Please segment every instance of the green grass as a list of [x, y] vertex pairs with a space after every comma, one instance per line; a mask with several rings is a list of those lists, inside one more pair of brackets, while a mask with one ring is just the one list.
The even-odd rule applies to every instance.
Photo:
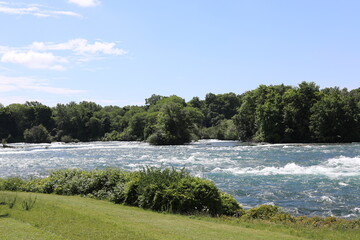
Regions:
[[[134, 207], [113, 204], [109, 202], [73, 196], [65, 196], [29, 193], [0, 192], [0, 200], [16, 198], [16, 202], [12, 210], [5, 204], [0, 205], [0, 239], [8, 240], [17, 239], [92, 239], [189, 239], [244, 239], [248, 240], [259, 239], [358, 239], [360, 235], [360, 230], [349, 230], [345, 231], [324, 229], [308, 228], [301, 226], [295, 226], [262, 222], [239, 222], [235, 219], [229, 218], [212, 218], [204, 216], [187, 216], [158, 213]], [[26, 211], [22, 208], [22, 202], [36, 197], [36, 202], [30, 210]]]

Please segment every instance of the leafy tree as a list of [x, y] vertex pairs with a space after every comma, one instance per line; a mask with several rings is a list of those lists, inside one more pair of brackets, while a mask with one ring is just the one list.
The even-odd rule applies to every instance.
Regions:
[[354, 141], [359, 139], [357, 134], [358, 128], [358, 123], [354, 117], [354, 116], [358, 111], [354, 102], [350, 100], [346, 89], [341, 90], [338, 88], [329, 88], [322, 91], [321, 99], [316, 103], [314, 105], [311, 110], [312, 114], [310, 118], [310, 129], [315, 141], [320, 142], [347, 142]]
[[202, 110], [204, 107], [205, 102], [204, 101], [199, 99], [199, 97], [194, 97], [188, 102], [188, 106], [196, 108]]
[[12, 134], [11, 132], [12, 137], [11, 141], [19, 142], [24, 140], [23, 138], [23, 134], [25, 130], [30, 128], [34, 126], [35, 114], [34, 108], [27, 106], [23, 104], [12, 104], [6, 107], [12, 117], [13, 120], [15, 125], [15, 129], [12, 129]]
[[237, 108], [241, 105], [241, 101], [240, 96], [233, 93], [220, 94], [216, 95], [212, 93], [208, 93], [205, 98], [205, 106], [204, 110], [205, 120], [205, 127], [209, 127], [214, 126], [219, 124], [221, 120], [226, 119], [231, 119], [237, 112]]
[[250, 91], [246, 93], [245, 93], [243, 97], [243, 101], [242, 104], [238, 110], [238, 114], [234, 115], [233, 117], [233, 121], [236, 127], [238, 135], [240, 140], [245, 141], [251, 141], [255, 135], [256, 132], [258, 128], [255, 124], [256, 112], [256, 99], [257, 97], [255, 91]]
[[43, 125], [38, 125], [40, 126], [35, 126], [30, 129], [26, 129], [24, 132], [24, 138], [25, 142], [32, 143], [47, 143], [51, 142], [50, 137], [50, 136], [47, 130]]
[[161, 103], [161, 108], [159, 114], [157, 115], [157, 119], [155, 128], [155, 132], [147, 139], [151, 144], [158, 145], [167, 145], [182, 144], [187, 143], [191, 141], [190, 121], [189, 116], [186, 111], [183, 105], [178, 102], [178, 97], [174, 97], [172, 102]]
[[9, 141], [14, 133], [16, 133], [16, 124], [8, 108], [0, 107], [0, 140], [5, 142]]
[[311, 141], [311, 136], [309, 127], [311, 111], [310, 110], [315, 103], [319, 100], [319, 93], [320, 95], [319, 87], [314, 83], [301, 82], [298, 88], [293, 88], [286, 91], [284, 95], [284, 110], [285, 138], [285, 142], [307, 142]]
[[165, 98], [166, 98], [166, 97], [159, 95], [154, 94], [149, 98], [145, 99], [145, 102], [146, 106], [149, 106], [147, 107], [155, 105], [161, 100]]

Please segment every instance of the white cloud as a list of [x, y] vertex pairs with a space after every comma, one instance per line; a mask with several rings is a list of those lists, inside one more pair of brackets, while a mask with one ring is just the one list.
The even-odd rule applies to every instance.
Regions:
[[69, 62], [66, 58], [55, 56], [51, 53], [47, 52], [43, 53], [37, 52], [30, 50], [31, 51], [24, 52], [10, 51], [5, 53], [1, 58], [1, 62], [6, 63], [11, 63], [24, 65], [29, 68], [36, 69], [40, 69], [61, 70], [65, 70], [65, 68], [62, 64]]
[[23, 90], [32, 90], [34, 91], [47, 93], [54, 94], [64, 95], [69, 94], [77, 94], [85, 92], [82, 90], [76, 90], [72, 89], [64, 88], [53, 87], [48, 84], [48, 81], [40, 79], [25, 77], [10, 77], [2, 75], [0, 75], [0, 92], [9, 92]]
[[10, 3], [6, 2], [0, 2], [0, 12], [3, 13], [15, 15], [30, 15], [38, 17], [53, 17], [64, 16], [83, 17], [79, 14], [74, 12], [68, 11], [60, 11], [48, 9], [47, 7], [39, 5], [22, 5], [21, 7], [17, 4]]
[[68, 0], [68, 2], [73, 3], [79, 6], [84, 7], [94, 7], [100, 4], [100, 1], [98, 0]]
[[66, 42], [57, 44], [41, 42], [36, 42], [32, 43], [29, 47], [30, 49], [46, 51], [51, 50], [70, 50], [77, 54], [97, 54], [118, 55], [123, 55], [127, 53], [124, 49], [116, 48], [116, 42], [103, 42], [97, 41], [92, 44], [88, 44], [88, 40], [84, 39], [73, 39]]
[[23, 65], [29, 68], [34, 69], [65, 70], [66, 70], [66, 63], [69, 66], [70, 61], [77, 63], [83, 63], [96, 60], [102, 60], [106, 56], [112, 55], [119, 56], [124, 55], [128, 52], [124, 50], [116, 47], [116, 42], [111, 42], [95, 41], [94, 43], [90, 43], [85, 39], [73, 39], [66, 42], [62, 43], [34, 42], [28, 46], [22, 47], [18, 47], [0, 46], [0, 62], [5, 63], [10, 63]]

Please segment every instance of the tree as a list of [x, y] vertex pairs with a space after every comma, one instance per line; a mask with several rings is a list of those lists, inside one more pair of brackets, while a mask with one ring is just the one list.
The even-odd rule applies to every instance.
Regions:
[[51, 143], [50, 136], [47, 130], [43, 125], [38, 125], [40, 126], [35, 126], [30, 129], [26, 129], [24, 132], [24, 138], [25, 142], [32, 143]]
[[186, 111], [183, 105], [177, 103], [177, 99], [174, 98], [175, 101], [162, 104], [160, 111], [157, 116], [157, 119], [154, 133], [146, 140], [150, 143], [156, 145], [169, 145], [182, 144], [187, 143], [191, 141], [191, 133], [190, 129], [191, 124], [189, 116]]
[[152, 94], [153, 95], [149, 98], [145, 99], [145, 104], [148, 106], [152, 106], [157, 104], [157, 102], [165, 98], [165, 97], [160, 95]]
[[358, 123], [354, 116], [359, 112], [354, 101], [352, 101], [346, 89], [341, 90], [338, 88], [327, 88], [322, 91], [321, 99], [316, 103], [315, 103], [311, 109], [310, 128], [313, 138], [317, 142], [350, 142], [359, 140], [358, 134]]
[[286, 142], [307, 142], [311, 141], [311, 136], [309, 127], [311, 111], [310, 111], [313, 106], [319, 99], [319, 93], [320, 95], [319, 87], [314, 83], [301, 82], [298, 88], [292, 88], [287, 90], [284, 95], [284, 113], [285, 135], [284, 137]]
[[238, 135], [240, 140], [245, 141], [252, 141], [258, 128], [255, 124], [256, 112], [256, 101], [257, 95], [256, 97], [255, 91], [250, 91], [246, 93], [245, 93], [243, 97], [243, 101], [242, 104], [238, 110], [238, 114], [234, 115], [232, 119], [236, 127]]
[[8, 108], [0, 107], [0, 140], [3, 141], [7, 142], [7, 141], [11, 140], [12, 134], [13, 136], [16, 132], [16, 125], [14, 120]]

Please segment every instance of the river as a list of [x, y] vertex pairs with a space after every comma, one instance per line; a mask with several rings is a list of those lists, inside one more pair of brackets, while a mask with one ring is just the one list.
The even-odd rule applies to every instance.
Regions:
[[202, 140], [191, 144], [180, 146], [151, 146], [147, 143], [137, 142], [99, 142], [66, 144], [62, 143], [42, 144], [10, 144], [13, 148], [0, 148], [0, 177], [20, 176], [25, 177], [44, 177], [52, 170], [68, 168], [76, 168], [88, 170], [110, 167], [117, 167], [127, 170], [136, 170], [147, 166], [185, 168], [189, 170], [193, 175], [212, 180], [220, 189], [233, 195], [246, 209], [261, 204], [274, 204], [295, 215], [320, 216], [337, 216], [347, 218], [360, 218], [360, 144], [286, 144], [252, 145], [234, 141]]

